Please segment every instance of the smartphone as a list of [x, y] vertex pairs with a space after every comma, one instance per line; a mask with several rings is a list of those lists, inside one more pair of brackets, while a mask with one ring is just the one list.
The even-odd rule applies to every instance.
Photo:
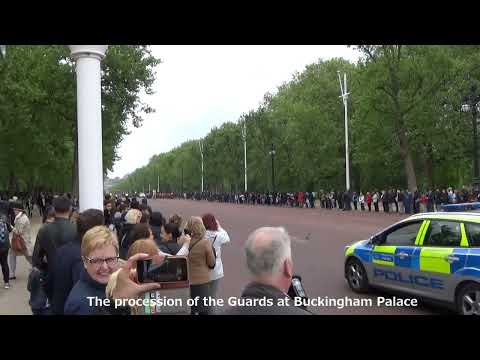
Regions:
[[189, 281], [188, 274], [188, 265], [186, 257], [178, 256], [169, 256], [165, 257], [161, 256], [155, 256], [149, 259], [141, 260], [137, 261], [137, 276], [139, 283], [157, 282], [160, 283], [183, 283]]

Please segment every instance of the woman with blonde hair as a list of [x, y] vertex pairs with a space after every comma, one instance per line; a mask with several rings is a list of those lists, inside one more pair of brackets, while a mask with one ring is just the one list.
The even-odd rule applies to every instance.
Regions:
[[119, 251], [118, 242], [115, 234], [104, 226], [95, 226], [86, 232], [82, 239], [81, 250], [81, 254], [85, 271], [82, 271], [80, 278], [71, 291], [65, 304], [64, 315], [92, 315], [99, 314], [102, 309], [96, 306], [94, 301], [92, 304], [88, 297], [104, 300], [106, 296], [106, 286], [109, 280], [110, 275], [118, 269], [119, 265]]
[[205, 238], [206, 230], [201, 217], [191, 217], [186, 224], [186, 232], [190, 233], [191, 239], [188, 256], [190, 272], [190, 294], [191, 298], [199, 297], [200, 299], [197, 306], [192, 306], [192, 314], [208, 315], [210, 311], [210, 307], [204, 305], [203, 299], [210, 297], [210, 272], [215, 267], [216, 261], [211, 242]]
[[146, 239], [141, 239], [134, 242], [130, 247], [128, 251], [127, 258], [131, 258], [132, 256], [140, 253], [145, 254], [152, 256], [158, 255], [160, 251], [158, 247], [152, 239], [148, 238]]

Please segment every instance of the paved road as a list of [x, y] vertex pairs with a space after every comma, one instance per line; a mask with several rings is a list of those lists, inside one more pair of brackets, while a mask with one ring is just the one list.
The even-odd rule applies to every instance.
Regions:
[[366, 238], [385, 227], [405, 217], [405, 215], [361, 212], [344, 212], [336, 210], [284, 208], [216, 203], [200, 201], [158, 199], [148, 201], [153, 210], [160, 210], [165, 217], [177, 212], [184, 217], [212, 212], [231, 236], [231, 243], [222, 250], [222, 256], [225, 272], [225, 276], [219, 293], [222, 298], [226, 299], [231, 296], [239, 296], [243, 285], [248, 281], [248, 275], [245, 267], [242, 247], [249, 233], [260, 226], [284, 226], [292, 237], [292, 249], [295, 272], [302, 276], [307, 295], [311, 298], [321, 297], [336, 298], [364, 298], [373, 300], [374, 307], [352, 307], [340, 309], [333, 307], [316, 307], [309, 309], [318, 314], [431, 314], [444, 313], [445, 311], [429, 304], [422, 304], [416, 308], [394, 307], [376, 307], [376, 296], [392, 297], [392, 295], [378, 292], [372, 295], [360, 296], [350, 290], [343, 277], [344, 247], [352, 242]]
[[[249, 281], [245, 267], [242, 247], [249, 233], [256, 228], [267, 225], [284, 226], [291, 233], [295, 272], [301, 275], [309, 298], [323, 297], [334, 298], [361, 298], [372, 299], [375, 306], [377, 296], [392, 297], [388, 294], [378, 293], [366, 296], [359, 296], [350, 291], [343, 277], [344, 246], [370, 235], [402, 218], [402, 215], [392, 214], [351, 212], [347, 213], [335, 210], [284, 208], [227, 204], [178, 200], [150, 200], [149, 204], [155, 210], [161, 210], [165, 217], [177, 212], [186, 217], [211, 212], [217, 216], [231, 237], [231, 243], [222, 250], [225, 274], [219, 293], [222, 298], [226, 299], [231, 296], [239, 296], [242, 288]], [[0, 287], [0, 315], [11, 314], [31, 314], [28, 303], [29, 295], [27, 284], [29, 265], [23, 257], [17, 259], [17, 279], [11, 281], [12, 288], [6, 290]], [[340, 309], [333, 307], [315, 307], [309, 309], [318, 314], [432, 314], [445, 313], [443, 309], [430, 305], [421, 304], [418, 308], [386, 307], [347, 307]], [[40, 223], [39, 216], [32, 219], [32, 235], [36, 236]]]

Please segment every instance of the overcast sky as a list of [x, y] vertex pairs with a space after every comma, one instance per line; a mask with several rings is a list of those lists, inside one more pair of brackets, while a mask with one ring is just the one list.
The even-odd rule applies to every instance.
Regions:
[[236, 122], [241, 114], [257, 108], [266, 92], [274, 93], [281, 84], [290, 80], [295, 72], [301, 72], [307, 65], [315, 62], [320, 58], [326, 60], [336, 57], [342, 57], [351, 61], [356, 61], [359, 52], [345, 46], [302, 46], [298, 45], [286, 46], [198, 46], [160, 46], [152, 46], [153, 55], [163, 61], [156, 69], [156, 80], [153, 87], [156, 94], [143, 96], [142, 100], [155, 109], [155, 113], [146, 115], [142, 127], [137, 129], [130, 127], [131, 134], [124, 139], [119, 150], [120, 160], [115, 164], [113, 173], [108, 174], [110, 178], [121, 177], [148, 163], [153, 155], [166, 152], [186, 141], [203, 137], [215, 126], [228, 122]]

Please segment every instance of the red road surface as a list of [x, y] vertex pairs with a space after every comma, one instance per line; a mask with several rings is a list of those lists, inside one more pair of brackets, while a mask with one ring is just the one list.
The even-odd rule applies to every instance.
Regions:
[[309, 310], [317, 314], [429, 314], [444, 313], [442, 309], [434, 305], [420, 303], [418, 307], [393, 307], [377, 306], [377, 296], [392, 298], [392, 294], [378, 292], [368, 295], [357, 295], [350, 290], [344, 278], [344, 247], [358, 240], [365, 239], [380, 230], [406, 216], [395, 214], [373, 213], [356, 211], [344, 212], [337, 210], [287, 208], [228, 204], [204, 201], [158, 199], [148, 201], [154, 211], [161, 211], [166, 218], [176, 212], [186, 218], [190, 216], [200, 216], [205, 213], [210, 212], [214, 214], [229, 234], [232, 242], [221, 249], [225, 275], [220, 286], [219, 296], [226, 300], [231, 296], [239, 297], [243, 287], [249, 280], [244, 259], [243, 246], [250, 232], [261, 226], [284, 226], [292, 237], [292, 250], [294, 265], [294, 272], [302, 276], [304, 286], [309, 298], [326, 297], [331, 298], [372, 299], [373, 307], [345, 307], [341, 309], [330, 306], [309, 307]]

